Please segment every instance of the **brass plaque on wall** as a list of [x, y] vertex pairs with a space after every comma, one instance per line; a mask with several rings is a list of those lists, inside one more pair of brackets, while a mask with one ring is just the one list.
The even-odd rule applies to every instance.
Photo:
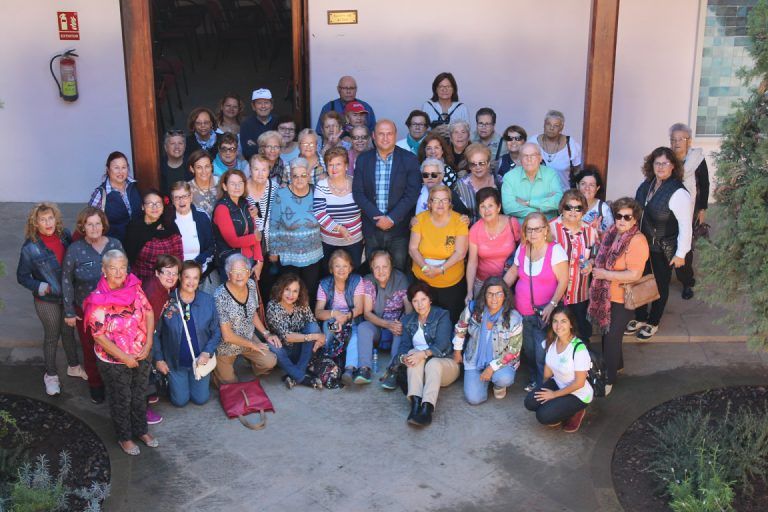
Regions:
[[327, 10], [328, 23], [329, 25], [346, 24], [358, 24], [358, 10]]

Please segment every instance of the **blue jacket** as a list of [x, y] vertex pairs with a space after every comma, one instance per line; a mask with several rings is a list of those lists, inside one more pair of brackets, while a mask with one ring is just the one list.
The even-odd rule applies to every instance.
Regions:
[[[357, 274], [350, 274], [347, 281], [345, 291], [345, 301], [350, 311], [354, 311], [354, 292], [363, 278]], [[327, 298], [325, 305], [325, 310], [332, 310], [333, 308], [335, 288], [333, 276], [327, 276], [321, 280], [319, 285], [323, 290]], [[352, 324], [358, 324], [361, 320], [363, 316], [354, 317]]]
[[393, 160], [389, 186], [388, 207], [386, 212], [381, 212], [376, 205], [376, 186], [375, 182], [377, 151], [373, 149], [365, 152], [358, 156], [355, 163], [355, 170], [353, 178], [353, 198], [362, 211], [362, 231], [365, 238], [373, 237], [378, 230], [372, 217], [386, 215], [394, 221], [394, 226], [388, 231], [392, 236], [408, 238], [410, 229], [409, 224], [421, 189], [422, 183], [418, 160], [412, 153], [396, 146], [392, 156]]
[[[17, 270], [17, 279], [18, 283], [33, 292], [34, 297], [47, 302], [62, 302], [63, 296], [61, 280], [62, 276], [62, 268], [53, 252], [40, 240], [34, 241], [26, 239], [21, 249]], [[49, 295], [39, 296], [39, 287], [42, 282], [48, 283], [51, 289]], [[71, 234], [65, 229], [62, 235], [61, 240], [65, 248], [71, 244]]]
[[[106, 200], [102, 199], [104, 205], [103, 210], [109, 222], [110, 228], [106, 235], [116, 238], [122, 242], [124, 241], [126, 229], [128, 224], [132, 219], [141, 217], [143, 215], [142, 208], [142, 200], [135, 181], [128, 181], [126, 185], [126, 192], [131, 208], [130, 215], [119, 192], [113, 189], [106, 197]], [[106, 188], [106, 179], [99, 187], [103, 195]], [[96, 206], [101, 208], [101, 204]]]
[[[345, 115], [344, 110], [346, 105], [339, 97], [326, 103], [322, 108], [317, 120], [316, 132], [322, 136], [322, 130], [321, 117], [327, 112], [333, 110], [341, 114], [343, 120]], [[376, 120], [375, 113], [370, 105], [366, 102], [356, 98], [354, 101], [360, 102], [366, 109], [368, 113], [367, 120], [367, 126], [371, 135], [374, 131]]]
[[[178, 368], [178, 360], [181, 346], [187, 343], [181, 312], [174, 293], [170, 299], [161, 316], [160, 323], [156, 328], [156, 334], [152, 350], [154, 361], [165, 361], [172, 371]], [[214, 354], [221, 340], [221, 335], [219, 318], [213, 297], [205, 292], [198, 290], [190, 307], [191, 316], [194, 320], [198, 343], [199, 351]]]
[[[424, 333], [425, 339], [434, 357], [452, 357], [452, 330], [453, 328], [448, 311], [442, 308], [432, 305], [424, 329]], [[413, 336], [418, 329], [418, 315], [415, 311], [404, 316], [401, 320], [403, 327], [403, 332], [397, 355], [408, 353], [413, 347]]]

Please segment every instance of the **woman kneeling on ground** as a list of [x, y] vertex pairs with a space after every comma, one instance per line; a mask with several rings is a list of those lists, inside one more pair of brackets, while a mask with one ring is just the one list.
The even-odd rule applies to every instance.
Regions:
[[565, 422], [563, 430], [570, 433], [575, 432], [579, 429], [585, 414], [587, 405], [593, 400], [593, 390], [586, 378], [592, 361], [587, 347], [575, 334], [577, 324], [575, 314], [565, 306], [558, 306], [553, 312], [550, 326], [547, 333], [544, 375], [544, 385], [529, 392], [525, 400], [525, 408], [536, 413], [537, 420], [542, 424], [555, 428]]
[[398, 351], [397, 360], [407, 367], [408, 397], [411, 403], [411, 410], [407, 420], [410, 425], [421, 427], [430, 425], [440, 387], [445, 387], [453, 383], [459, 376], [459, 367], [452, 357], [451, 336], [451, 320], [447, 310], [433, 305], [432, 288], [424, 282], [415, 282], [408, 289], [407, 297], [415, 310], [402, 318], [403, 330], [402, 338]]
[[455, 336], [453, 340], [454, 361], [464, 364], [464, 397], [471, 405], [477, 405], [486, 401], [488, 396], [488, 385], [492, 382], [494, 395], [498, 399], [503, 399], [506, 395], [507, 389], [514, 381], [522, 343], [522, 317], [514, 308], [510, 290], [501, 277], [493, 276], [486, 280], [475, 300], [471, 301], [462, 313], [455, 329]]
[[204, 366], [215, 352], [221, 340], [219, 320], [213, 297], [206, 293], [198, 290], [202, 271], [200, 264], [192, 260], [188, 260], [181, 265], [181, 277], [179, 286], [171, 295], [170, 301], [159, 320], [162, 324], [158, 330], [160, 334], [153, 351], [156, 367], [159, 372], [169, 376], [170, 402], [180, 408], [190, 401], [198, 405], [206, 403], [210, 396], [210, 374], [199, 379], [195, 377], [194, 366]]
[[309, 306], [308, 293], [306, 287], [296, 274], [289, 273], [281, 276], [272, 288], [271, 297], [266, 309], [266, 321], [268, 329], [279, 339], [270, 341], [269, 348], [277, 356], [277, 365], [287, 373], [283, 379], [289, 390], [297, 384], [322, 390], [322, 381], [307, 373], [307, 367], [313, 354], [325, 344], [325, 336], [321, 331]]

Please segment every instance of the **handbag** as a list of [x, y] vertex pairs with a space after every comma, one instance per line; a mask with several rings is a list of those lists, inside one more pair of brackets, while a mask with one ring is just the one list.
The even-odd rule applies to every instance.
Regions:
[[624, 307], [628, 310], [634, 310], [647, 304], [659, 299], [660, 295], [656, 281], [653, 273], [642, 276], [639, 280], [632, 283], [626, 283], [622, 285], [624, 289]]
[[[217, 362], [215, 353], [211, 355], [208, 361], [204, 364], [198, 364], [199, 356], [194, 358], [194, 352], [187, 324], [182, 313], [181, 320], [185, 332], [185, 336], [189, 347], [190, 353], [193, 357], [192, 367], [195, 379], [199, 381], [204, 377], [210, 374], [216, 366]], [[178, 289], [175, 289], [177, 304], [182, 305], [178, 295]]]
[[[275, 412], [273, 405], [263, 389], [258, 379], [252, 381], [226, 384], [221, 384], [219, 388], [220, 402], [225, 413], [230, 419], [237, 418], [246, 427], [252, 430], [260, 430], [266, 427], [266, 416], [265, 412]], [[259, 413], [261, 420], [257, 423], [251, 423], [244, 417], [252, 413]]]
[[546, 330], [547, 324], [543, 319], [543, 309], [547, 306], [541, 307], [536, 307], [534, 300], [533, 280], [532, 271], [532, 254], [527, 254], [529, 262], [528, 271], [528, 275], [530, 290], [530, 297], [532, 309], [537, 317], [537, 326], [539, 330]]

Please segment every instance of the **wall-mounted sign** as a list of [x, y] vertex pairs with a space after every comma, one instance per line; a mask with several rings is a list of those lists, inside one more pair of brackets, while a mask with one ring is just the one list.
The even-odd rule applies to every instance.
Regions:
[[57, 12], [57, 20], [60, 40], [80, 40], [78, 13], [76, 12]]
[[346, 24], [358, 24], [358, 10], [327, 10], [328, 23], [329, 25]]

